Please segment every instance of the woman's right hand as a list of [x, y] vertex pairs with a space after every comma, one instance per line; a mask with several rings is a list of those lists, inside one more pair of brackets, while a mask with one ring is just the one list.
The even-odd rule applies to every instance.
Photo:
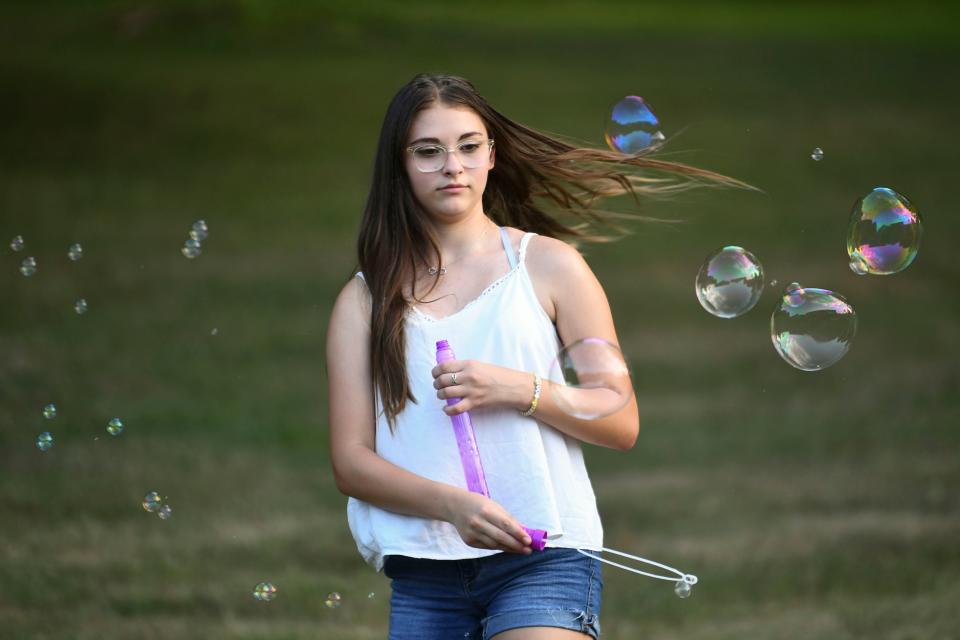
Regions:
[[531, 538], [523, 529], [519, 522], [500, 505], [494, 501], [480, 494], [464, 490], [458, 493], [452, 504], [450, 521], [456, 528], [463, 541], [469, 546], [484, 549], [494, 549], [516, 553], [531, 554]]

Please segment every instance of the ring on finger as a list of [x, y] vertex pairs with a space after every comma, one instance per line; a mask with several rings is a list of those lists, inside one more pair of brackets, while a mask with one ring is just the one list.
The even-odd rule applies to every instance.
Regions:
[[457, 384], [457, 372], [452, 372], [451, 377], [452, 386]]

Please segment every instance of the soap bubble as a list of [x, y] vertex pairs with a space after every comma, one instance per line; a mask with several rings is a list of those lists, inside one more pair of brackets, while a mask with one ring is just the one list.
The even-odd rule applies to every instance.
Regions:
[[822, 149], [817, 147], [812, 150], [811, 157], [814, 161], [819, 161], [823, 159], [824, 153]]
[[74, 306], [75, 312], [79, 315], [86, 313], [88, 309], [88, 302], [82, 298], [77, 300]]
[[922, 223], [919, 213], [904, 196], [889, 188], [878, 187], [856, 202], [853, 207], [847, 232], [847, 249], [850, 260], [850, 268], [857, 274], [889, 275], [906, 269], [916, 258], [922, 236]]
[[35, 274], [37, 269], [37, 260], [33, 257], [27, 257], [21, 262], [20, 271], [23, 276], [27, 277], [31, 276]]
[[124, 430], [124, 426], [121, 419], [115, 417], [108, 422], [106, 429], [110, 435], [117, 436], [121, 434]]
[[208, 228], [206, 222], [203, 220], [198, 220], [193, 224], [190, 233], [189, 231], [190, 238], [201, 243], [208, 235]]
[[692, 593], [692, 589], [691, 585], [687, 582], [683, 580], [680, 580], [675, 583], [674, 590], [677, 596], [684, 599], [688, 598]]
[[156, 512], [160, 509], [162, 501], [160, 495], [155, 491], [150, 491], [144, 498], [142, 504], [145, 511], [152, 512]]
[[367, 597], [369, 598], [367, 599], [373, 599], [375, 596], [375, 592], [369, 592]]
[[620, 349], [614, 345], [600, 338], [586, 338], [572, 343], [562, 348], [553, 363], [549, 378], [554, 382], [550, 386], [555, 402], [567, 414], [582, 419], [595, 419], [610, 415], [624, 407], [634, 397], [629, 367]]
[[775, 349], [786, 362], [795, 368], [806, 371], [817, 371], [828, 367], [840, 360], [848, 351], [857, 330], [857, 316], [852, 306], [839, 294], [823, 289], [801, 287], [796, 283], [791, 283], [785, 291], [771, 317], [771, 336]]
[[341, 594], [337, 592], [331, 592], [326, 596], [325, 604], [327, 607], [332, 609], [340, 607], [341, 603]]
[[271, 583], [267, 582], [261, 582], [256, 585], [253, 592], [253, 597], [257, 600], [267, 602], [271, 601], [276, 597], [277, 587]]
[[186, 240], [180, 252], [186, 257], [190, 259], [195, 258], [201, 254], [201, 247], [200, 242], [191, 238]]
[[42, 412], [43, 417], [48, 420], [54, 419], [57, 415], [57, 407], [53, 402], [43, 407]]
[[68, 258], [72, 261], [77, 261], [81, 259], [83, 255], [83, 248], [79, 243], [75, 243], [69, 246], [68, 253]]
[[695, 292], [700, 303], [706, 311], [720, 318], [734, 318], [747, 312], [757, 303], [763, 291], [764, 279], [762, 265], [752, 253], [740, 247], [727, 245], [708, 256], [698, 273], [695, 283]]
[[11, 249], [16, 252], [21, 251], [24, 247], [24, 241], [22, 236], [18, 235], [11, 240], [10, 245]]
[[172, 509], [170, 506], [165, 504], [157, 512], [157, 514], [160, 519], [165, 520], [169, 519], [172, 515]]
[[606, 125], [605, 138], [608, 145], [612, 150], [628, 154], [634, 154], [650, 149], [654, 149], [666, 139], [659, 129], [659, 121], [643, 98], [636, 96], [627, 96], [613, 106], [611, 115]]
[[42, 432], [38, 437], [36, 442], [36, 446], [42, 451], [46, 452], [53, 446], [54, 442], [54, 438], [50, 432]]

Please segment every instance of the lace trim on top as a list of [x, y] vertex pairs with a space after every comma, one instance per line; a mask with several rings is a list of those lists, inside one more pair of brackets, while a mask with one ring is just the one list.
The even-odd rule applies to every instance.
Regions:
[[518, 253], [519, 255], [516, 266], [493, 282], [484, 289], [474, 298], [468, 302], [462, 307], [453, 313], [440, 317], [433, 316], [421, 310], [415, 305], [410, 305], [409, 308], [415, 316], [428, 322], [433, 323], [442, 322], [455, 317], [463, 313], [471, 307], [482, 300], [491, 292], [499, 287], [521, 269], [525, 266], [525, 255], [527, 246], [530, 238], [536, 234], [532, 233], [526, 233], [521, 239]]

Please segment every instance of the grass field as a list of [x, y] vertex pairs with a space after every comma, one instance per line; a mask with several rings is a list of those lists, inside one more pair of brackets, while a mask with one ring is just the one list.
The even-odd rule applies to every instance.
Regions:
[[[609, 569], [603, 598], [605, 639], [947, 639], [960, 634], [960, 345], [956, 199], [958, 159], [956, 12], [937, 4], [805, 4], [784, 8], [765, 2], [667, 4], [487, 3], [482, 11], [434, 3], [309, 3], [226, 0], [189, 3], [5, 3], [0, 10], [0, 382], [0, 638], [329, 638], [385, 638], [390, 586], [360, 560], [346, 526], [345, 499], [333, 486], [328, 457], [323, 342], [331, 302], [354, 266], [353, 244], [383, 110], [394, 90], [422, 69], [463, 74], [502, 112], [533, 126], [599, 146], [608, 106], [625, 94], [648, 98], [672, 139], [663, 155], [739, 177], [763, 191], [701, 191], [645, 204], [643, 214], [682, 222], [638, 224], [618, 243], [587, 247], [587, 257], [609, 294], [624, 349], [631, 359], [642, 415], [641, 437], [631, 453], [586, 450], [609, 544], [699, 574], [693, 598], [678, 600], [668, 584]], [[727, 243], [748, 247], [763, 261], [768, 279], [838, 290], [859, 312], [859, 333], [847, 357], [815, 375], [790, 368], [773, 352], [768, 326], [777, 291], [769, 287], [755, 310], [736, 320], [706, 315], [693, 296], [693, 279], [706, 254]], [[918, 204], [927, 229], [918, 259], [908, 270], [890, 277], [857, 277], [847, 268], [843, 234], [853, 201], [880, 184], [900, 190]], [[203, 218], [211, 228], [201, 256], [191, 262], [178, 253], [193, 221]], [[174, 517], [164, 522], [138, 506], [150, 489], [168, 497]], [[250, 591], [264, 579], [280, 588], [272, 604], [255, 602]], [[44, 429], [54, 432], [56, 445], [44, 454], [33, 443]], [[17, 266], [29, 254], [39, 261], [36, 275], [24, 279]], [[73, 264], [65, 255], [71, 242], [82, 242], [86, 257]], [[120, 438], [104, 432], [114, 415], [128, 426]], [[323, 601], [332, 590], [342, 594], [342, 607], [328, 610]], [[52, 400], [60, 416], [46, 423], [40, 409]], [[20, 254], [6, 246], [19, 233], [27, 244]], [[79, 317], [71, 307], [82, 296], [91, 310]]]

